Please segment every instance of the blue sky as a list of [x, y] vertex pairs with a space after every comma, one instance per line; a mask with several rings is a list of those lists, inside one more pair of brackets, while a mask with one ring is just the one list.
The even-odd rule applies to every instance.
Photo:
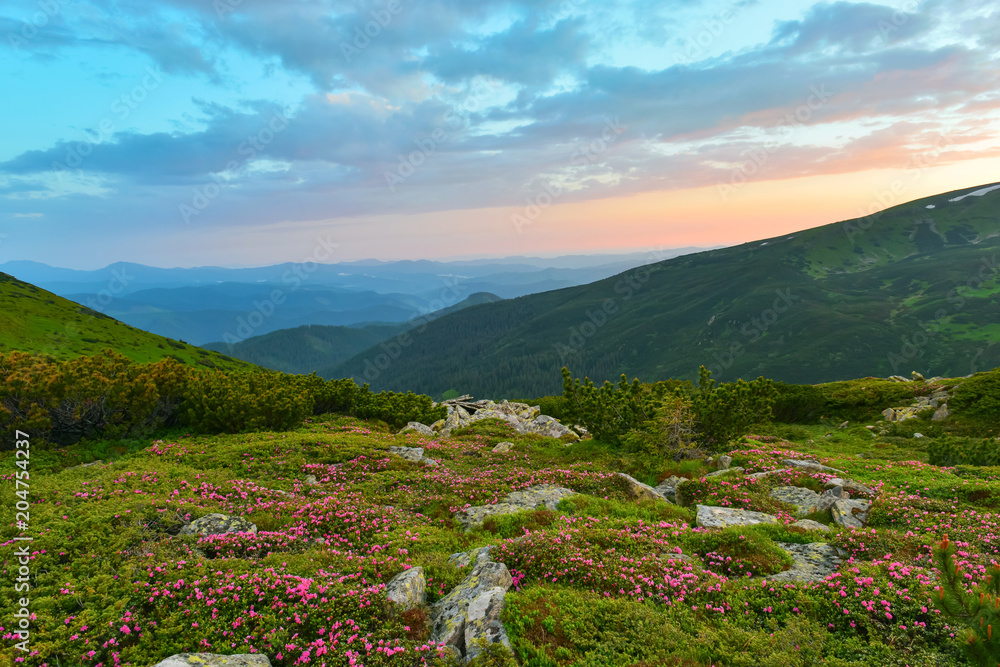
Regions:
[[85, 269], [127, 259], [161, 266], [252, 265], [308, 259], [319, 246], [338, 245], [338, 259], [548, 254], [735, 243], [853, 217], [899, 180], [906, 179], [899, 201], [1000, 179], [1000, 10], [987, 0], [814, 3], [763, 0], [654, 2], [393, 0], [152, 0], [7, 0], [0, 9], [0, 123], [0, 260], [26, 259]]

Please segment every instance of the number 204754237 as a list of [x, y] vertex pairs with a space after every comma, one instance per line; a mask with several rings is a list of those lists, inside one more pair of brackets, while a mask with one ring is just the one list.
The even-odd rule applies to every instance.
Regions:
[[16, 495], [18, 499], [15, 505], [17, 511], [16, 516], [16, 522], [19, 530], [25, 530], [30, 519], [29, 511], [30, 507], [28, 500], [29, 494], [29, 474], [28, 470], [30, 457], [30, 442], [28, 434], [18, 430], [15, 434], [15, 453], [17, 470], [15, 475]]

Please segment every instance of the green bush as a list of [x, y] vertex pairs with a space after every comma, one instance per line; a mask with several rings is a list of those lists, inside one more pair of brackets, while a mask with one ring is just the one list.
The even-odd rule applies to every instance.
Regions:
[[944, 466], [953, 466], [961, 464], [980, 466], [995, 466], [1000, 465], [1000, 442], [994, 439], [985, 438], [980, 439], [952, 436], [944, 436], [932, 440], [928, 445], [929, 462], [933, 465]]
[[717, 530], [708, 530], [688, 533], [683, 537], [687, 549], [699, 555], [704, 562], [707, 569], [732, 577], [740, 577], [776, 574], [791, 566], [793, 562], [788, 553], [781, 549], [765, 534], [738, 525]]
[[977, 374], [965, 380], [955, 387], [948, 403], [950, 409], [959, 417], [965, 417], [977, 420], [987, 420], [995, 422], [1000, 414], [1000, 368]]

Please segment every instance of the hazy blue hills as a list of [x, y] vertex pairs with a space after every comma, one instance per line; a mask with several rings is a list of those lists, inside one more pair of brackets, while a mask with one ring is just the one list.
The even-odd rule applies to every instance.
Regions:
[[1000, 243], [1000, 189], [983, 193], [984, 185], [902, 204], [867, 218], [840, 222], [784, 236], [675, 258], [626, 272], [589, 284], [472, 307], [431, 322], [404, 347], [382, 342], [327, 372], [328, 376], [352, 376], [382, 389], [415, 390], [438, 396], [451, 389], [480, 396], [534, 396], [560, 391], [559, 367], [565, 365], [596, 380], [615, 379], [621, 373], [647, 381], [672, 377], [693, 378], [700, 363], [712, 368], [719, 379], [764, 376], [802, 384], [917, 370], [928, 375], [957, 376], [1000, 365], [1000, 289], [997, 259]]

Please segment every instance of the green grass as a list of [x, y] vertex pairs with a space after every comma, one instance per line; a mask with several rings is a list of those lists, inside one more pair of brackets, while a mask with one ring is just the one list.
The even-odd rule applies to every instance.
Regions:
[[0, 352], [16, 351], [45, 354], [61, 359], [98, 355], [103, 350], [109, 348], [137, 362], [150, 362], [171, 357], [190, 365], [227, 370], [251, 369], [253, 365], [218, 353], [133, 328], [119, 321], [0, 272]]

